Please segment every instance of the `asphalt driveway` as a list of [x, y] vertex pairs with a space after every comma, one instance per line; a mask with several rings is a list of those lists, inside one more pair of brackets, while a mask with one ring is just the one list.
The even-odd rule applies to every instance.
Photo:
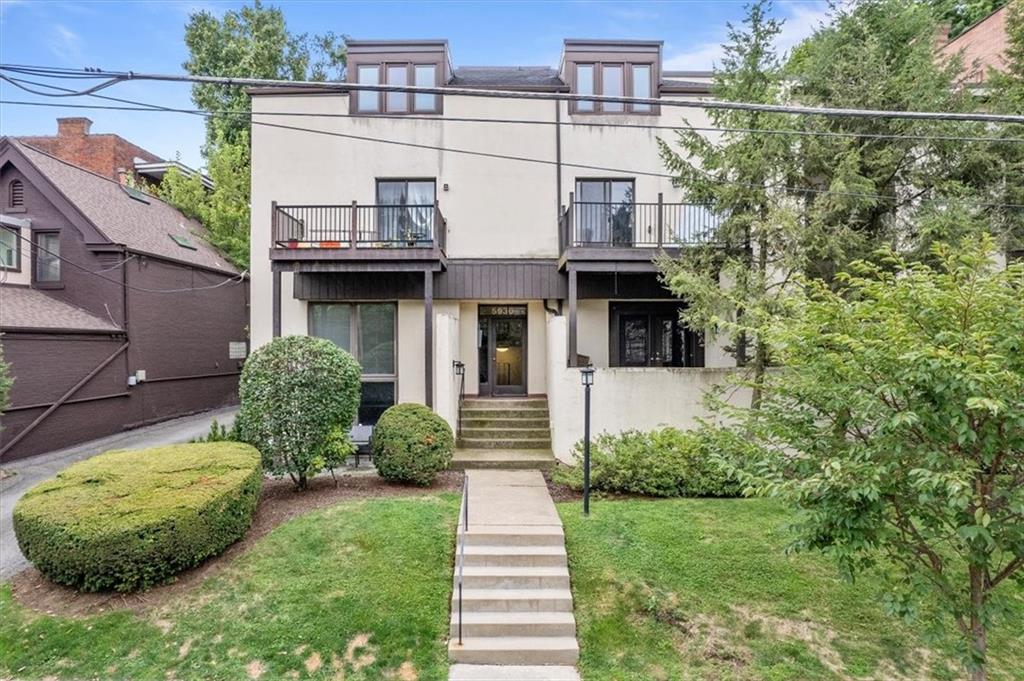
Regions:
[[185, 442], [208, 433], [212, 420], [228, 426], [233, 423], [237, 408], [230, 407], [167, 421], [157, 424], [128, 431], [60, 450], [3, 464], [3, 469], [17, 473], [0, 481], [0, 580], [6, 580], [30, 565], [19, 550], [12, 527], [12, 514], [15, 503], [26, 491], [36, 484], [52, 477], [71, 464], [112, 449], [136, 449]]

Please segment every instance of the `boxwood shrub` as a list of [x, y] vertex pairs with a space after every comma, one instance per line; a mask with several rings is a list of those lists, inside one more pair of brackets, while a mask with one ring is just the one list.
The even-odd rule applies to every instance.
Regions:
[[454, 449], [454, 438], [451, 428], [444, 419], [422, 404], [404, 403], [389, 407], [381, 416], [373, 431], [371, 442], [371, 451], [374, 463], [379, 474], [386, 479], [423, 485], [432, 483], [438, 472], [446, 469], [450, 466]]
[[[720, 464], [715, 454], [716, 438], [712, 433], [703, 431], [684, 431], [668, 427], [650, 431], [628, 430], [617, 434], [602, 433], [591, 441], [591, 489], [605, 492], [666, 497], [708, 496], [729, 497], [740, 495], [740, 485]], [[575, 445], [573, 466], [558, 468], [555, 479], [577, 490], [582, 490], [583, 473], [582, 469], [583, 441]]]
[[329, 340], [306, 336], [287, 336], [277, 338], [253, 352], [245, 364], [240, 379], [239, 391], [241, 406], [235, 422], [235, 431], [239, 439], [256, 447], [261, 453], [265, 471], [276, 476], [289, 475], [298, 487], [305, 488], [309, 478], [324, 470], [338, 467], [354, 449], [348, 435], [356, 416], [361, 396], [361, 368], [352, 356]]
[[135, 451], [112, 451], [72, 465], [55, 477], [29, 490], [17, 503], [13, 512], [13, 526], [21, 551], [43, 574], [56, 582], [87, 591], [109, 590], [130, 591], [163, 583], [179, 572], [223, 551], [247, 531], [257, 504], [262, 482], [259, 453], [247, 444], [224, 442], [182, 444]]

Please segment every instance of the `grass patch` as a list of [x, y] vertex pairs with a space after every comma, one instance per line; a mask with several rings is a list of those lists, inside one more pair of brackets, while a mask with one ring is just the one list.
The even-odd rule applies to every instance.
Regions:
[[27, 679], [54, 676], [62, 678], [161, 679], [188, 678], [223, 679], [344, 678], [348, 680], [393, 678], [446, 679], [447, 671], [446, 641], [451, 590], [451, 561], [458, 496], [446, 495], [345, 502], [292, 520], [275, 529], [249, 552], [186, 597], [145, 617], [122, 611], [79, 619], [44, 616], [14, 603], [9, 585], [0, 586], [0, 676]]
[[[964, 676], [949, 644], [925, 641], [920, 631], [883, 613], [879, 580], [866, 577], [853, 584], [841, 580], [828, 557], [815, 554], [783, 555], [790, 536], [784, 527], [791, 515], [780, 505], [764, 500], [682, 499], [656, 500], [596, 501], [590, 519], [583, 519], [579, 503], [558, 504], [565, 527], [581, 652], [580, 669], [586, 680], [667, 679], [958, 679]], [[1024, 589], [1008, 583], [1016, 598], [1010, 617], [991, 635], [990, 679], [1019, 679], [1024, 665]]]

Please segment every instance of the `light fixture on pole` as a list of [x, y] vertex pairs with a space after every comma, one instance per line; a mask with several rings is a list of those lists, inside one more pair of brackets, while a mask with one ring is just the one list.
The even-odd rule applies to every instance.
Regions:
[[581, 379], [585, 390], [584, 399], [584, 426], [583, 497], [583, 511], [585, 516], [589, 516], [590, 488], [590, 427], [591, 405], [591, 388], [593, 384], [595, 369], [591, 364], [581, 369]]

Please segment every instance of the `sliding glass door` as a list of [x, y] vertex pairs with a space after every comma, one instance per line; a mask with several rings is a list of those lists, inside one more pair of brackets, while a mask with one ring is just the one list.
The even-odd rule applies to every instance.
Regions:
[[629, 246], [633, 244], [633, 224], [635, 187], [633, 179], [579, 179], [576, 183], [575, 206], [574, 205], [575, 235], [574, 240], [584, 245]]
[[386, 244], [398, 244], [410, 246], [431, 244], [433, 236], [435, 194], [435, 180], [396, 179], [396, 180], [377, 180], [377, 240]]

